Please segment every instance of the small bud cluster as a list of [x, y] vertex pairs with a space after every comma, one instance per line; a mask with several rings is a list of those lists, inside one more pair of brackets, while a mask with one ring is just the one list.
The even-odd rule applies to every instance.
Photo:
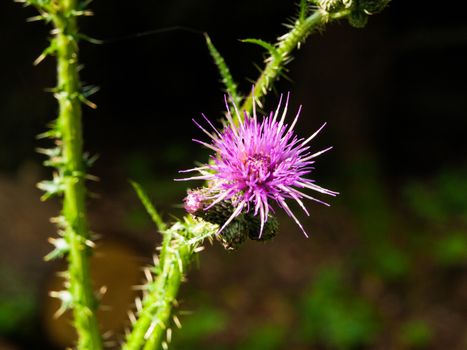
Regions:
[[[268, 241], [275, 237], [279, 227], [277, 219], [270, 214], [260, 235], [261, 223], [259, 218], [248, 212], [243, 212], [230, 222], [217, 236], [217, 238], [227, 250], [237, 250], [248, 238], [255, 241]], [[213, 204], [212, 192], [207, 188], [199, 188], [194, 190], [189, 190], [187, 195], [184, 200], [184, 204], [185, 210], [194, 216], [201, 218], [206, 221], [221, 226], [231, 217], [235, 209], [231, 202], [227, 200]]]
[[345, 10], [350, 10], [350, 13], [347, 18], [350, 25], [356, 28], [363, 28], [366, 24], [369, 16], [380, 12], [389, 4], [390, 0], [312, 0], [319, 8], [322, 12], [330, 14]]

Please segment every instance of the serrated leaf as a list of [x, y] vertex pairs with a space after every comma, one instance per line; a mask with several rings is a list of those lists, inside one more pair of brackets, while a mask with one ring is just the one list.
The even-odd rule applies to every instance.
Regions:
[[304, 20], [305, 19], [308, 12], [308, 0], [301, 0], [299, 6], [299, 18], [300, 20]]
[[213, 44], [208, 34], [205, 34], [206, 43], [210, 54], [214, 60], [222, 79], [223, 84], [225, 85], [226, 91], [232, 98], [234, 102], [237, 106], [241, 104], [241, 98], [238, 93], [237, 89], [237, 85], [234, 80], [228, 67], [224, 59], [216, 48]]
[[149, 215], [160, 231], [165, 231], [167, 227], [161, 216], [155, 208], [148, 196], [141, 186], [141, 185], [135, 182], [130, 180], [130, 183], [136, 192], [141, 202]]
[[259, 39], [247, 38], [249, 39], [245, 39], [241, 40], [242, 42], [255, 44], [260, 46], [266, 49], [274, 58], [279, 59], [280, 59], [280, 55], [275, 46], [263, 40]]

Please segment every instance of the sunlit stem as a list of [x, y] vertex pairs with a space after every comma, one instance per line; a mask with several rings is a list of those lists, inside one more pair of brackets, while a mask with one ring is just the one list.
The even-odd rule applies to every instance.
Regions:
[[[202, 249], [201, 245], [205, 239], [214, 236], [218, 230], [218, 226], [202, 221], [188, 217], [178, 222], [168, 229], [162, 230], [163, 240], [160, 250], [159, 261], [152, 271], [156, 277], [154, 281], [148, 280], [145, 286], [145, 295], [141, 304], [141, 308], [137, 313], [137, 317], [132, 330], [126, 337], [126, 342], [123, 346], [122, 350], [153, 350], [167, 347], [170, 337], [172, 322], [172, 310], [176, 303], [179, 288], [191, 264], [194, 254]], [[149, 213], [154, 212], [152, 205], [146, 201], [145, 195], [139, 192], [139, 196]]]
[[[276, 79], [280, 76], [285, 65], [290, 59], [292, 51], [298, 47], [313, 31], [326, 23], [326, 22], [347, 16], [351, 10], [346, 10], [331, 14], [318, 10], [304, 19], [297, 19], [289, 32], [285, 35], [281, 37], [276, 45], [276, 51], [265, 60], [266, 64], [259, 77], [254, 84], [254, 89], [246, 98], [241, 108], [241, 111], [246, 111], [251, 114], [253, 107], [253, 99], [259, 101], [271, 88]], [[243, 112], [239, 114], [243, 117]]]
[[52, 17], [56, 32], [55, 38], [57, 63], [57, 90], [56, 95], [59, 105], [58, 125], [61, 133], [63, 164], [62, 171], [64, 189], [63, 198], [63, 214], [66, 220], [65, 237], [70, 247], [68, 258], [69, 284], [69, 290], [72, 296], [73, 322], [78, 334], [78, 349], [95, 350], [102, 349], [102, 345], [95, 313], [97, 305], [92, 288], [90, 277], [88, 256], [89, 252], [86, 243], [89, 239], [89, 233], [86, 212], [85, 201], [86, 193], [84, 181], [85, 172], [83, 158], [82, 124], [81, 120], [82, 116], [80, 97], [80, 82], [78, 72], [78, 31], [76, 18], [73, 14], [77, 9], [77, 0], [58, 0], [56, 4], [55, 12]]

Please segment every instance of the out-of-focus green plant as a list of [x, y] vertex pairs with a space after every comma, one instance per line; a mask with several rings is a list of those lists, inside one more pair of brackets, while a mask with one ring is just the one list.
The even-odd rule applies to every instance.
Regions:
[[426, 322], [422, 320], [412, 320], [403, 323], [400, 330], [400, 340], [403, 345], [408, 347], [412, 349], [421, 349], [425, 348], [430, 345], [432, 338], [432, 330]]
[[416, 217], [422, 221], [417, 223], [421, 227], [424, 237], [424, 244], [429, 244], [429, 251], [435, 263], [447, 267], [465, 264], [467, 260], [467, 184], [465, 180], [467, 173], [462, 170], [451, 170], [443, 172], [434, 178], [423, 182], [413, 182], [406, 186], [404, 192], [409, 208], [414, 212]]
[[466, 232], [457, 232], [455, 231], [438, 240], [434, 246], [434, 253], [436, 261], [440, 264], [444, 266], [453, 266], [458, 265], [463, 263], [467, 263], [467, 236]]
[[32, 328], [31, 321], [38, 308], [38, 302], [33, 290], [28, 286], [17, 276], [15, 272], [6, 267], [0, 268], [0, 336], [14, 334], [21, 335]]
[[226, 327], [228, 320], [228, 316], [221, 310], [215, 308], [207, 302], [201, 302], [198, 309], [187, 317], [180, 316], [183, 323], [183, 328], [177, 328], [174, 332], [174, 347], [181, 350], [186, 349], [201, 349], [205, 348], [209, 338], [217, 333], [221, 332]]
[[370, 303], [346, 287], [346, 282], [342, 271], [336, 267], [324, 267], [319, 273], [309, 291], [304, 295], [301, 310], [300, 330], [303, 338], [310, 342], [321, 344], [334, 349], [350, 349], [370, 344], [377, 334], [380, 328], [376, 312]]
[[444, 224], [448, 221], [452, 222], [454, 220], [467, 224], [467, 183], [465, 180], [467, 172], [462, 170], [449, 170], [443, 172], [431, 180], [425, 181], [415, 181], [407, 185], [404, 192], [408, 205], [415, 213], [420, 218], [428, 221], [440, 224]]
[[0, 291], [0, 335], [11, 334], [9, 333], [17, 332], [21, 333], [28, 326], [27, 324], [37, 310], [37, 301], [32, 291], [30, 291], [27, 287], [13, 282], [11, 276], [2, 273], [1, 276], [4, 282], [6, 282], [1, 285], [6, 287]]
[[36, 311], [37, 305], [36, 301], [33, 296], [25, 293], [21, 294], [9, 295], [0, 295], [0, 334], [7, 334], [16, 331], [20, 332], [25, 327], [25, 323], [30, 320]]
[[290, 330], [286, 329], [281, 325], [271, 324], [266, 323], [261, 325], [256, 328], [252, 329], [248, 336], [238, 349], [245, 350], [274, 350], [283, 348], [287, 341], [287, 335]]
[[397, 229], [397, 215], [390, 203], [384, 185], [381, 181], [382, 177], [378, 169], [378, 164], [370, 158], [362, 158], [354, 161], [352, 168], [348, 170], [351, 181], [350, 188], [350, 195], [346, 198], [350, 201], [349, 205], [352, 209], [352, 213], [357, 225], [357, 229], [364, 243], [359, 248], [359, 253], [356, 257], [357, 263], [367, 270], [377, 275], [382, 279], [389, 282], [399, 280], [407, 276], [410, 268], [410, 259], [408, 253], [393, 242], [392, 237], [393, 230]]

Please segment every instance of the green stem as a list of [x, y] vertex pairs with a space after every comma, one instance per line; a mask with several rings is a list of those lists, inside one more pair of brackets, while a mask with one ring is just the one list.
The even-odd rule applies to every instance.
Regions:
[[147, 284], [146, 293], [142, 302], [142, 309], [138, 311], [138, 318], [134, 325], [131, 333], [127, 335], [126, 341], [121, 350], [155, 350], [166, 347], [170, 339], [170, 332], [172, 309], [175, 304], [180, 285], [184, 278], [186, 272], [189, 268], [197, 247], [203, 241], [203, 237], [214, 235], [218, 227], [210, 224], [187, 217], [184, 222], [178, 222], [165, 232], [160, 255], [160, 264], [155, 268], [156, 280]]
[[253, 105], [253, 100], [258, 100], [264, 96], [270, 89], [275, 80], [279, 77], [285, 65], [289, 60], [291, 52], [312, 33], [315, 29], [324, 24], [329, 20], [335, 20], [347, 16], [351, 10], [346, 10], [331, 14], [324, 12], [318, 10], [304, 19], [301, 18], [297, 19], [292, 28], [287, 34], [280, 38], [276, 46], [276, 51], [269, 56], [265, 61], [266, 65], [254, 85], [254, 90], [248, 96], [244, 102], [240, 110], [251, 113]]
[[78, 33], [76, 17], [72, 14], [77, 10], [77, 0], [59, 0], [57, 4], [56, 12], [52, 16], [54, 25], [57, 33], [55, 39], [57, 62], [57, 73], [58, 83], [56, 96], [59, 103], [58, 127], [61, 132], [63, 166], [61, 170], [63, 178], [63, 215], [66, 221], [65, 238], [69, 245], [68, 263], [69, 281], [69, 290], [71, 294], [74, 319], [74, 325], [78, 334], [78, 349], [95, 350], [103, 349], [95, 312], [97, 304], [94, 295], [90, 278], [88, 255], [89, 249], [86, 244], [89, 239], [89, 232], [87, 223], [85, 202], [86, 194], [84, 179], [85, 171], [83, 157], [82, 124], [81, 120], [82, 116], [80, 97], [80, 82], [78, 72], [78, 44], [76, 40]]

